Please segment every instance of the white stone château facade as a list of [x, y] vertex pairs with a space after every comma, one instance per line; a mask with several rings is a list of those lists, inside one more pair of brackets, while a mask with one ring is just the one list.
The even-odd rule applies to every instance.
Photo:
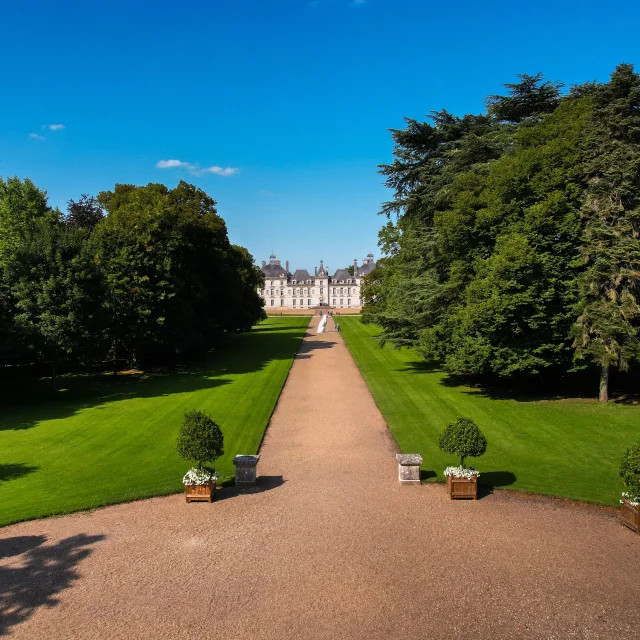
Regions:
[[377, 266], [370, 252], [359, 267], [354, 259], [354, 276], [350, 275], [347, 269], [338, 269], [333, 276], [329, 276], [329, 268], [325, 267], [321, 259], [319, 268], [315, 266], [313, 276], [305, 269], [298, 269], [292, 274], [289, 270], [289, 261], [283, 267], [275, 255], [271, 254], [269, 263], [262, 261], [261, 269], [265, 276], [265, 288], [259, 291], [264, 301], [267, 312], [282, 309], [304, 309], [317, 308], [340, 309], [358, 309], [362, 306], [361, 291], [362, 279]]

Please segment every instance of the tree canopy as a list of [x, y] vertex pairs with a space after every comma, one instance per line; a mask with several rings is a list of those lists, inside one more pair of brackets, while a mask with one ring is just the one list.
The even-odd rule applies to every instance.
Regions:
[[546, 81], [541, 74], [519, 76], [519, 82], [506, 85], [507, 96], [489, 95], [485, 114], [455, 116], [444, 110], [430, 113], [428, 123], [407, 119], [406, 129], [392, 130], [394, 161], [379, 168], [394, 196], [381, 207], [389, 221], [379, 233], [384, 257], [364, 288], [365, 319], [383, 326], [382, 341], [418, 348], [426, 359], [455, 374], [491, 374], [507, 377], [553, 370], [571, 371], [593, 362], [601, 367], [601, 398], [606, 400], [609, 366], [624, 369], [639, 356], [637, 287], [640, 265], [640, 78], [631, 65], [621, 64], [606, 83], [588, 83], [562, 94], [562, 83]]
[[83, 194], [79, 201], [70, 200], [66, 217], [48, 207], [45, 194], [29, 181], [11, 178], [0, 183], [0, 354], [5, 364], [38, 360], [54, 363], [64, 359], [84, 363], [110, 360], [115, 373], [120, 365], [169, 363], [176, 355], [212, 345], [226, 332], [247, 330], [265, 315], [258, 291], [263, 277], [247, 250], [229, 242], [225, 222], [217, 213], [215, 200], [193, 185], [181, 182], [172, 190], [161, 184], [139, 186], [120, 184], [96, 197]]

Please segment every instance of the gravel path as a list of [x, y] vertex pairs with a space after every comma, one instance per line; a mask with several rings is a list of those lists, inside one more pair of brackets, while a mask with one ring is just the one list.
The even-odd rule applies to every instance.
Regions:
[[17, 638], [93, 638], [267, 639], [488, 638], [637, 638], [640, 620], [640, 537], [622, 528], [615, 518], [599, 510], [498, 492], [476, 502], [449, 501], [442, 486], [399, 486], [396, 481], [395, 446], [375, 405], [340, 336], [333, 332], [317, 335], [313, 331], [306, 336], [267, 432], [258, 469], [262, 491], [238, 496], [233, 488], [220, 491], [214, 504], [187, 504], [180, 495], [111, 507], [89, 513], [13, 525], [0, 531], [0, 630]]

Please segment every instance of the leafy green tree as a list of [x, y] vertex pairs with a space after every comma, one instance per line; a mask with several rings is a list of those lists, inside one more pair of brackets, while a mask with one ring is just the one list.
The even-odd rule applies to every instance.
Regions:
[[8, 267], [15, 301], [15, 321], [23, 330], [24, 337], [41, 353], [42, 357], [52, 363], [52, 384], [55, 389], [57, 364], [62, 358], [81, 360], [92, 350], [98, 313], [99, 277], [84, 248], [85, 236], [75, 229], [44, 219], [33, 223], [31, 237], [21, 245]]
[[619, 474], [627, 488], [628, 494], [632, 497], [636, 498], [640, 497], [640, 441], [628, 449], [621, 462]]
[[100, 266], [106, 289], [104, 304], [104, 332], [115, 374], [118, 361], [143, 362], [166, 361], [176, 354], [212, 344], [216, 336], [226, 331], [246, 330], [263, 317], [263, 306], [257, 290], [262, 280], [247, 251], [229, 244], [225, 222], [217, 214], [215, 201], [203, 191], [185, 182], [180, 182], [173, 190], [157, 183], [139, 187], [117, 184], [114, 191], [99, 194], [99, 202], [109, 213], [92, 234], [95, 259]]
[[0, 177], [0, 269], [4, 268], [7, 263], [18, 249], [22, 242], [26, 240], [31, 232], [31, 226], [34, 221], [44, 218], [55, 220], [60, 216], [50, 208], [47, 202], [46, 193], [35, 186], [29, 179], [21, 180], [17, 177], [4, 179]]
[[487, 443], [486, 439], [474, 421], [471, 418], [459, 416], [454, 423], [448, 424], [444, 431], [439, 435], [438, 442], [440, 449], [445, 452], [458, 456], [460, 459], [460, 468], [463, 469], [466, 457], [478, 457], [486, 453]]
[[607, 402], [609, 395], [609, 370], [612, 366], [627, 371], [630, 362], [640, 356], [640, 342], [638, 332], [640, 281], [640, 77], [630, 65], [620, 65], [612, 75], [610, 82], [597, 88], [592, 94], [595, 106], [586, 144], [586, 196], [582, 211], [586, 223], [582, 241], [581, 254], [586, 268], [580, 279], [580, 300], [577, 308], [579, 314], [572, 332], [577, 359], [592, 359], [600, 368], [600, 402]]
[[521, 82], [515, 83], [508, 83], [504, 85], [509, 91], [509, 96], [492, 95], [487, 98], [487, 111], [499, 120], [515, 123], [519, 123], [528, 118], [537, 117], [553, 112], [560, 102], [560, 91], [564, 84], [559, 82], [552, 82], [544, 80], [542, 72], [534, 75], [517, 74]]
[[186, 412], [179, 433], [177, 443], [177, 450], [180, 457], [197, 465], [199, 469], [203, 468], [204, 463], [214, 463], [224, 452], [224, 437], [219, 425], [208, 415], [204, 412], [194, 409]]

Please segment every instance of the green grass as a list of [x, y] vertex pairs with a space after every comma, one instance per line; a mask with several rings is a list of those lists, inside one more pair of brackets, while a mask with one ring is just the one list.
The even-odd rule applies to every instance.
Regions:
[[21, 400], [5, 387], [0, 416], [0, 525], [22, 520], [85, 509], [133, 499], [176, 492], [182, 489], [181, 478], [189, 466], [176, 455], [176, 437], [185, 409], [196, 408], [208, 411], [221, 426], [225, 437], [225, 455], [215, 464], [224, 479], [234, 476], [232, 460], [237, 453], [256, 453], [310, 317], [268, 319], [251, 332], [234, 336], [232, 343], [223, 350], [212, 352], [173, 373], [161, 375], [122, 375], [116, 379], [108, 375], [62, 376], [56, 393], [44, 391], [42, 384], [33, 384], [33, 390], [22, 388]]
[[640, 406], [612, 404], [600, 405], [596, 400], [574, 399], [546, 400], [527, 398], [492, 397], [487, 391], [456, 385], [446, 374], [425, 368], [416, 354], [409, 350], [380, 349], [374, 339], [379, 330], [371, 325], [363, 325], [358, 318], [343, 318], [341, 322], [342, 334], [396, 441], [403, 452], [422, 454], [427, 475], [441, 481], [444, 467], [457, 463], [454, 457], [440, 451], [437, 445], [437, 434], [458, 415], [473, 417], [487, 437], [488, 449], [484, 457], [467, 460], [480, 470], [482, 484], [617, 506], [622, 486], [618, 474], [620, 460], [627, 447], [640, 439]]

